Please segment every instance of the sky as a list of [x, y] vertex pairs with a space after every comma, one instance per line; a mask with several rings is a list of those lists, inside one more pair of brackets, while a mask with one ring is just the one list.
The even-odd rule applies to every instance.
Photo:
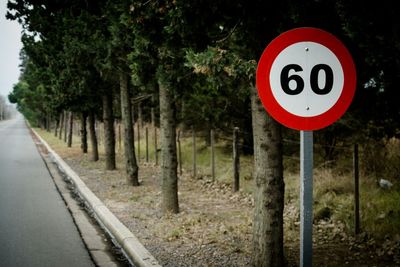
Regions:
[[13, 90], [13, 85], [17, 83], [19, 76], [20, 72], [19, 67], [20, 63], [19, 54], [22, 44], [20, 40], [21, 36], [21, 26], [15, 21], [10, 21], [5, 18], [7, 7], [7, 0], [0, 0], [0, 94], [6, 97]]

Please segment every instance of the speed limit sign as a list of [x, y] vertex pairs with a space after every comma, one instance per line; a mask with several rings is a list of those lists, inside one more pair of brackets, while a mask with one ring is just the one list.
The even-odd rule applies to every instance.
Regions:
[[323, 128], [333, 123], [343, 115], [349, 106], [355, 93], [356, 83], [356, 72], [354, 63], [350, 54], [344, 45], [332, 34], [317, 28], [298, 28], [286, 32], [280, 35], [271, 42], [264, 51], [260, 59], [257, 70], [256, 80], [259, 96], [267, 112], [280, 123], [290, 128], [300, 130], [315, 130]]

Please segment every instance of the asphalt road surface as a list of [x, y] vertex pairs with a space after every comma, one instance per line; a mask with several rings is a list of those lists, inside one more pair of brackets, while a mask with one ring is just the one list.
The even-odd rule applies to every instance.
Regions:
[[63, 266], [73, 267], [84, 266], [94, 266], [80, 236], [71, 216], [58, 192], [48, 171], [36, 147], [23, 118], [20, 116], [13, 120], [7, 121], [0, 121], [0, 267], [22, 266], [26, 267]]

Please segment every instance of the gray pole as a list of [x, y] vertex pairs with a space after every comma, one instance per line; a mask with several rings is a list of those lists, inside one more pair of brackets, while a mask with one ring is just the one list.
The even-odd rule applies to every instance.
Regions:
[[301, 131], [300, 134], [300, 183], [300, 267], [312, 267], [312, 241], [313, 219], [313, 211], [312, 207], [313, 203], [313, 131]]

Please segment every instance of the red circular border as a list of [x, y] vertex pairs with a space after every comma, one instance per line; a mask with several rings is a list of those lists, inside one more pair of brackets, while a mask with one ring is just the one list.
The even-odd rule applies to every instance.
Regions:
[[[346, 47], [336, 37], [329, 33], [320, 29], [314, 28], [296, 28], [283, 33], [274, 39], [265, 49], [259, 61], [256, 74], [256, 83], [259, 96], [264, 107], [271, 116], [276, 120], [287, 127], [298, 130], [317, 130], [330, 125], [340, 118], [345, 112], [351, 103], [356, 90], [356, 69], [352, 58]], [[295, 43], [300, 42], [306, 42], [308, 41], [318, 43], [330, 49], [336, 56], [341, 64], [344, 74], [344, 83], [342, 92], [336, 103], [327, 111], [319, 115], [311, 117], [303, 117], [292, 114], [283, 108], [276, 100], [271, 90], [269, 74], [273, 63], [282, 50]]]

